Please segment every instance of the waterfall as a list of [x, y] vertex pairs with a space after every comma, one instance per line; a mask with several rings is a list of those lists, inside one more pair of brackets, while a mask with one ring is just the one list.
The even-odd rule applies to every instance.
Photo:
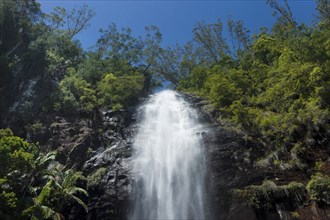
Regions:
[[205, 160], [202, 147], [201, 134], [202, 126], [198, 122], [197, 112], [193, 109], [188, 104], [177, 92], [166, 90], [152, 96], [148, 103], [141, 107], [142, 117], [141, 123], [134, 142], [135, 156], [133, 162], [133, 171], [136, 175], [137, 182], [133, 191], [134, 197], [134, 202], [131, 213], [129, 219], [205, 219], [205, 215], [204, 210], [206, 205], [204, 195]]

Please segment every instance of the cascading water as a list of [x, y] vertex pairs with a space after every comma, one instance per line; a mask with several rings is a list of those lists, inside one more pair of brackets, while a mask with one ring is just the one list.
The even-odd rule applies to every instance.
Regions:
[[136, 151], [135, 158], [133, 162], [133, 171], [137, 176], [138, 180], [134, 191], [135, 197], [130, 219], [205, 219], [204, 206], [205, 208], [204, 187], [205, 165], [203, 150], [201, 143], [201, 132], [202, 127], [197, 120], [197, 113], [181, 98], [179, 94], [173, 91], [166, 90], [156, 94], [151, 98], [149, 102], [142, 107], [142, 116], [143, 118], [134, 143], [134, 148]]

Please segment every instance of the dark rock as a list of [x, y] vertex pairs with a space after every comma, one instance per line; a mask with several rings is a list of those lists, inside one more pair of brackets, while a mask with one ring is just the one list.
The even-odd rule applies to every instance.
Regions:
[[[133, 200], [130, 196], [142, 183], [132, 172], [132, 161], [134, 137], [138, 128], [139, 108], [130, 108], [125, 110], [113, 111], [105, 111], [95, 110], [93, 119], [83, 118], [79, 115], [69, 118], [53, 115], [43, 115], [40, 120], [43, 125], [43, 134], [31, 136], [32, 140], [39, 140], [43, 142], [42, 151], [57, 150], [56, 160], [63, 164], [68, 168], [73, 167], [84, 174], [89, 182], [80, 181], [79, 185], [88, 190], [89, 196], [86, 200], [89, 211], [87, 215], [81, 208], [72, 204], [66, 208], [64, 215], [69, 219], [126, 219], [128, 214], [131, 200]], [[234, 189], [241, 189], [250, 185], [259, 185], [266, 179], [275, 180], [279, 183], [287, 184], [290, 180], [303, 179], [309, 178], [309, 173], [288, 173], [274, 169], [256, 167], [255, 162], [265, 154], [266, 144], [244, 132], [236, 130], [231, 124], [221, 119], [220, 113], [205, 100], [199, 97], [188, 94], [182, 94], [183, 98], [194, 108], [198, 110], [199, 120], [203, 127], [195, 134], [202, 136], [207, 166], [207, 186], [206, 195], [208, 202], [207, 219], [296, 219], [291, 213], [297, 206], [302, 219], [327, 219], [330, 210], [315, 208], [310, 205], [302, 207], [304, 204], [298, 203], [291, 207], [284, 202], [285, 198], [280, 201], [275, 201], [270, 208], [261, 207], [257, 208], [250, 206], [245, 202], [235, 200], [232, 193]], [[318, 149], [305, 152], [297, 152], [311, 163], [315, 163], [315, 157], [324, 160], [328, 157], [326, 148], [316, 148], [320, 145], [327, 145], [330, 152], [330, 145], [326, 133], [329, 132], [325, 129], [312, 132], [306, 143], [307, 147]], [[280, 154], [289, 154], [287, 147]], [[301, 137], [298, 131], [296, 137]], [[101, 168], [102, 172], [97, 173]]]
[[95, 150], [98, 152], [86, 161], [83, 167], [83, 172], [87, 175], [91, 174], [101, 167], [106, 167], [107, 171], [101, 181], [98, 182], [97, 188], [102, 190], [98, 192], [91, 191], [88, 206], [91, 209], [88, 215], [88, 219], [123, 219], [127, 217], [129, 201], [129, 195], [131, 191], [131, 180], [132, 178], [130, 173], [131, 167], [132, 145], [133, 137], [136, 131], [132, 112], [133, 110], [124, 111], [123, 110], [114, 112], [112, 111], [104, 113], [103, 124], [102, 128], [105, 132], [99, 135], [103, 146]]
[[[233, 198], [233, 190], [243, 188], [252, 184], [261, 184], [264, 179], [275, 177], [273, 173], [266, 169], [256, 168], [254, 164], [257, 159], [264, 155], [264, 144], [250, 138], [244, 132], [235, 130], [233, 126], [219, 118], [220, 114], [202, 98], [184, 93], [184, 98], [190, 103], [192, 107], [198, 110], [201, 123], [208, 125], [208, 129], [202, 132], [203, 136], [208, 171], [207, 178], [207, 186], [209, 198], [210, 210], [208, 215], [214, 219], [253, 219], [282, 219], [276, 208], [272, 209], [256, 209], [247, 205], [245, 202], [237, 201]], [[290, 211], [284, 211], [280, 215], [290, 214]]]

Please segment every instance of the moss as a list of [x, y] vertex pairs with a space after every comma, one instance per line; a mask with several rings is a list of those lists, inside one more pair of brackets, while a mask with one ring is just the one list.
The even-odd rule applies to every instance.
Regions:
[[0, 194], [0, 204], [2, 208], [3, 209], [11, 211], [14, 211], [17, 205], [17, 200], [18, 200], [15, 193], [13, 192], [8, 192], [2, 191]]
[[330, 205], [330, 177], [326, 175], [322, 175], [321, 173], [316, 173], [316, 175], [313, 175], [306, 188], [310, 194], [311, 195], [311, 199], [318, 203], [320, 205]]
[[90, 189], [96, 187], [99, 183], [99, 181], [101, 181], [107, 170], [105, 167], [100, 167], [102, 168], [97, 169], [95, 172], [88, 176], [87, 177], [87, 187]]
[[277, 186], [273, 181], [265, 180], [262, 185], [253, 185], [246, 187], [243, 189], [238, 189], [234, 190], [234, 197], [238, 200], [247, 202], [251, 206], [257, 208], [270, 208], [274, 207], [278, 203], [285, 203], [287, 202], [294, 206], [302, 203], [304, 199], [306, 194], [304, 185], [300, 183], [292, 182], [289, 185]]
[[291, 213], [292, 217], [296, 219], [299, 219], [300, 216], [298, 212], [296, 211], [292, 212]]
[[98, 134], [103, 134], [104, 132], [105, 131], [101, 128], [98, 128], [97, 131]]
[[320, 171], [322, 170], [324, 166], [324, 162], [323, 162], [320, 160], [319, 160], [315, 162], [315, 170]]

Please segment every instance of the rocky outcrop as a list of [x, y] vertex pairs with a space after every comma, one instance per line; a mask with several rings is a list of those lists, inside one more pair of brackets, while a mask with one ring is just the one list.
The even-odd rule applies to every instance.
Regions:
[[78, 171], [82, 171], [83, 175], [87, 177], [85, 182], [80, 185], [88, 190], [89, 197], [84, 200], [88, 206], [89, 211], [87, 215], [79, 206], [76, 207], [72, 204], [65, 208], [65, 219], [123, 219], [127, 216], [127, 212], [129, 203], [129, 194], [131, 190], [131, 176], [130, 172], [131, 168], [132, 147], [133, 139], [137, 126], [135, 117], [136, 113], [135, 108], [116, 111], [95, 112], [93, 119], [78, 116], [65, 117], [53, 115], [41, 115], [36, 122], [27, 127], [27, 137], [30, 142], [39, 142], [43, 152], [57, 150], [56, 160], [61, 164], [67, 168], [73, 168]]
[[[89, 210], [88, 219], [125, 219], [128, 213], [129, 199], [129, 194], [131, 191], [131, 176], [130, 172], [131, 168], [131, 160], [133, 149], [132, 150], [133, 139], [136, 129], [134, 108], [129, 110], [117, 112], [105, 112], [104, 114], [102, 126], [104, 133], [100, 136], [102, 144], [94, 150], [92, 156], [85, 163], [83, 169], [85, 175], [88, 175], [89, 182], [98, 181], [94, 184], [90, 184], [89, 189], [90, 197], [88, 206]], [[97, 178], [96, 172], [103, 168], [107, 170]]]
[[[202, 123], [208, 124], [209, 127], [203, 136], [207, 158], [208, 171], [209, 199], [211, 212], [214, 219], [245, 219], [330, 219], [330, 209], [326, 206], [320, 207], [311, 201], [305, 188], [308, 181], [313, 170], [308, 168], [307, 171], [296, 169], [288, 170], [269, 167], [262, 167], [256, 166], [256, 161], [264, 156], [266, 152], [267, 145], [258, 138], [251, 138], [251, 135], [238, 130], [232, 125], [222, 119], [217, 111], [204, 100], [196, 96], [185, 94], [185, 98], [200, 112], [200, 119]], [[309, 151], [308, 155], [312, 164], [318, 158], [328, 157], [325, 149], [319, 147]], [[249, 189], [241, 192], [245, 196], [244, 200], [237, 198], [237, 189]], [[271, 180], [269, 186], [265, 180]]]
[[[135, 108], [125, 110], [115, 111], [95, 111], [93, 119], [79, 116], [64, 117], [53, 115], [41, 115], [35, 123], [26, 127], [27, 138], [33, 142], [39, 142], [43, 151], [57, 150], [58, 152], [56, 160], [68, 168], [73, 167], [82, 172], [88, 178], [82, 184], [88, 191], [89, 197], [85, 198], [89, 211], [87, 215], [79, 207], [69, 206], [65, 215], [67, 219], [125, 219], [128, 214], [131, 199], [130, 195], [134, 187], [134, 173], [130, 173], [132, 169], [133, 140], [138, 128], [137, 116], [139, 111]], [[292, 172], [256, 167], [255, 164], [256, 160], [265, 154], [266, 144], [253, 138], [221, 119], [219, 113], [210, 106], [207, 101], [195, 96], [184, 94], [184, 98], [199, 112], [199, 120], [204, 126], [201, 131], [204, 141], [204, 148], [208, 170], [207, 179], [207, 197], [209, 203], [207, 219], [325, 219], [329, 217], [329, 210], [317, 206], [310, 201], [305, 191], [301, 191], [299, 195], [304, 199], [293, 200], [287, 195], [297, 195], [294, 193], [283, 193], [267, 196], [266, 201], [261, 195], [259, 199], [268, 205], [261, 204], [259, 207], [253, 206], [246, 201], [235, 199], [235, 189], [242, 189], [251, 185], [261, 185], [265, 179], [271, 180], [278, 185], [283, 192], [287, 192], [282, 186], [293, 180], [300, 182], [309, 178], [309, 173]]]
[[255, 183], [261, 183], [268, 172], [260, 169], [253, 168], [254, 161], [262, 154], [263, 145], [247, 138], [245, 134], [236, 130], [228, 123], [220, 120], [217, 111], [204, 100], [196, 96], [185, 95], [185, 99], [195, 108], [199, 110], [201, 123], [207, 124], [207, 128], [204, 136], [204, 144], [207, 157], [208, 177], [209, 200], [213, 219], [258, 219], [258, 216], [253, 209], [245, 204], [233, 203], [232, 190], [239, 188]]

